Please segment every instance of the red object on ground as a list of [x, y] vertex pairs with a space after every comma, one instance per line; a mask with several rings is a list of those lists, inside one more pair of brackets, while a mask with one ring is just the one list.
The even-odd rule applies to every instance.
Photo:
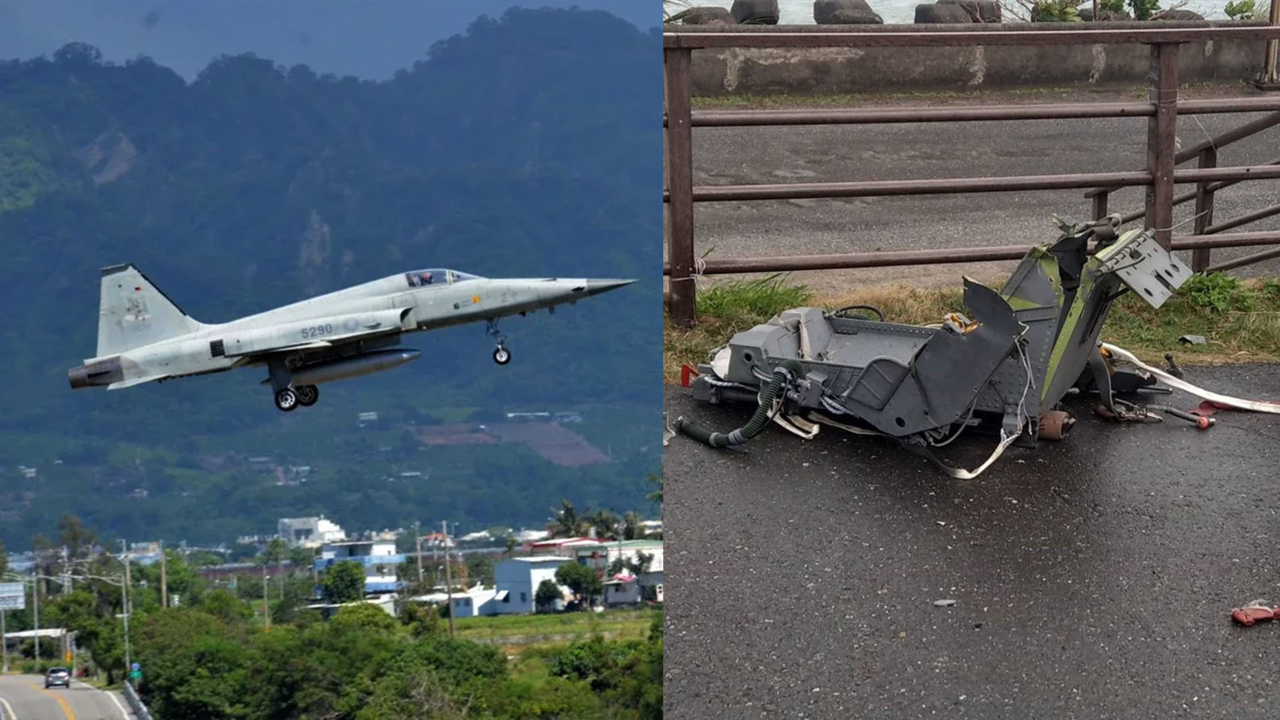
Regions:
[[1280, 607], [1274, 608], [1269, 608], [1262, 606], [1250, 606], [1233, 610], [1231, 616], [1236, 622], [1245, 626], [1250, 626], [1259, 621], [1280, 619]]
[[686, 388], [690, 387], [691, 379], [700, 375], [695, 368], [685, 363], [681, 368], [681, 385]]
[[1196, 408], [1189, 411], [1192, 414], [1207, 418], [1222, 410], [1232, 409], [1230, 405], [1225, 405], [1205, 400]]

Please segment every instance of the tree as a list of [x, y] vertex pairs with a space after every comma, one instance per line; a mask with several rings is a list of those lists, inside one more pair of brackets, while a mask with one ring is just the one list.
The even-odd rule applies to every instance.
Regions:
[[642, 523], [642, 519], [639, 514], [633, 511], [629, 511], [624, 514], [623, 537], [626, 540], [644, 539], [646, 531]]
[[365, 575], [364, 569], [359, 563], [352, 561], [343, 561], [337, 563], [328, 569], [321, 580], [321, 586], [322, 592], [327, 602], [337, 604], [359, 601], [364, 597]]
[[659, 474], [649, 474], [647, 479], [650, 483], [656, 486], [654, 490], [647, 495], [647, 499], [657, 503], [658, 505], [662, 505], [663, 501], [663, 475]]
[[288, 550], [287, 545], [282, 538], [277, 537], [271, 539], [264, 550], [261, 559], [261, 563], [265, 566], [274, 566], [278, 569], [281, 562], [285, 559]]
[[555, 574], [555, 578], [557, 582], [569, 588], [574, 594], [576, 598], [589, 604], [591, 599], [603, 593], [603, 582], [594, 570], [576, 562], [568, 562], [558, 568]]
[[568, 500], [562, 500], [562, 507], [558, 510], [553, 509], [553, 518], [547, 528], [551, 538], [564, 538], [585, 535], [589, 524], [583, 519], [579, 517], [573, 503]]
[[217, 618], [228, 625], [243, 623], [252, 617], [253, 611], [248, 604], [229, 592], [219, 589], [206, 594], [199, 606], [199, 611]]
[[588, 515], [587, 520], [594, 531], [596, 538], [603, 540], [611, 540], [616, 539], [619, 533], [619, 519], [616, 514], [608, 510], [600, 509]]
[[79, 517], [68, 514], [62, 516], [58, 524], [58, 533], [59, 543], [67, 549], [69, 557], [78, 558], [91, 549], [97, 541], [96, 533], [85, 527]]
[[554, 606], [554, 602], [563, 598], [562, 591], [555, 581], [548, 579], [544, 579], [538, 586], [535, 593], [535, 612], [544, 612], [549, 610]]

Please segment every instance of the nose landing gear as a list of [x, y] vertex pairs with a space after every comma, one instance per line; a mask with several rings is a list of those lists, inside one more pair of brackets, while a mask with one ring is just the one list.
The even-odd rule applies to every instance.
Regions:
[[490, 318], [487, 322], [486, 334], [496, 338], [496, 347], [492, 355], [495, 362], [500, 365], [505, 365], [509, 363], [511, 359], [511, 352], [505, 346], [505, 341], [506, 337], [500, 333], [497, 318]]

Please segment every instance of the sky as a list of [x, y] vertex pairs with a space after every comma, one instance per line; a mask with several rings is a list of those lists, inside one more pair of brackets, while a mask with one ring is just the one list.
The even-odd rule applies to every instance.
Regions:
[[511, 6], [604, 9], [645, 29], [661, 24], [659, 3], [642, 0], [98, 0], [0, 0], [0, 60], [27, 59], [49, 54], [69, 42], [85, 42], [101, 50], [106, 60], [118, 63], [145, 54], [191, 81], [216, 56], [249, 52], [284, 65], [305, 64], [317, 72], [383, 81], [422, 58], [432, 43], [461, 33], [480, 15], [498, 16]]

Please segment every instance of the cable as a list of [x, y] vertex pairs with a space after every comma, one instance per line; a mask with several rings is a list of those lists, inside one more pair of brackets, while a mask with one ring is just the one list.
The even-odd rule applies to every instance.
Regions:
[[856, 304], [843, 307], [828, 314], [831, 316], [842, 316], [846, 311], [858, 309], [859, 310], [865, 310], [873, 312], [877, 315], [880, 322], [885, 322], [886, 315], [879, 309], [873, 306]]

